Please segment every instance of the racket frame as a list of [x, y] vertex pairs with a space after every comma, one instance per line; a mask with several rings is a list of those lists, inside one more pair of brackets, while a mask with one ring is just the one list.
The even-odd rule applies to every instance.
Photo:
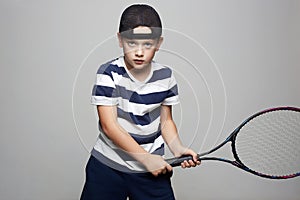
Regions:
[[[201, 160], [211, 160], [220, 161], [231, 164], [241, 169], [253, 174], [264, 178], [275, 179], [286, 179], [293, 178], [299, 176], [300, 176], [300, 172], [293, 174], [285, 175], [281, 176], [269, 175], [260, 173], [253, 170], [244, 165], [239, 158], [237, 153], [236, 150], [235, 142], [237, 134], [238, 134], [242, 127], [244, 127], [248, 122], [261, 115], [267, 113], [282, 110], [286, 110], [300, 112], [300, 108], [290, 107], [275, 107], [277, 108], [272, 108], [261, 111], [249, 117], [245, 120], [221, 143], [215, 147], [208, 151], [197, 155], [198, 159]], [[229, 142], [231, 142], [231, 148], [233, 156], [235, 160], [230, 160], [225, 158], [213, 157], [209, 157], [205, 156], [216, 151]], [[184, 156], [167, 159], [165, 161], [173, 167], [180, 166], [182, 162], [186, 161], [187, 160], [193, 160], [192, 156], [188, 155], [182, 155]]]

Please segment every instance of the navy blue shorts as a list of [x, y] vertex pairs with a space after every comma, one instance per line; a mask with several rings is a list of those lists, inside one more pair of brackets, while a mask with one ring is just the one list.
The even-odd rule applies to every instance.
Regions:
[[115, 170], [103, 164], [98, 160], [92, 156], [91, 156], [87, 164], [86, 169], [86, 180], [81, 196], [81, 200], [126, 200], [128, 196], [130, 200], [173, 200], [175, 199], [172, 187], [171, 186], [170, 175], [163, 175], [156, 177], [149, 173], [127, 173]]

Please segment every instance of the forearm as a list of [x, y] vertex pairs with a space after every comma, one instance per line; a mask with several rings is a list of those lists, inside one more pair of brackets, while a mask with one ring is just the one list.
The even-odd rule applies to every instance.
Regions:
[[126, 130], [121, 127], [117, 121], [117, 112], [116, 107], [106, 106], [98, 106], [98, 113], [100, 122], [102, 129], [108, 138], [117, 146], [121, 149], [128, 153], [131, 156], [138, 161], [142, 163], [149, 155], [149, 153], [142, 148], [130, 135]]
[[183, 146], [181, 141], [175, 124], [173, 120], [171, 119], [167, 119], [163, 121], [162, 122], [162, 127], [161, 129], [164, 140], [173, 154], [176, 156], [179, 156], [183, 154], [186, 148]]
[[129, 134], [129, 133], [124, 130], [118, 123], [109, 123], [109, 126], [103, 126], [102, 128], [104, 132], [111, 141], [117, 146], [121, 149], [128, 153], [128, 154], [136, 160], [142, 163], [147, 157], [149, 153], [142, 148]]
[[184, 168], [189, 167], [193, 167], [200, 164], [200, 161], [198, 161], [198, 158], [196, 153], [192, 150], [183, 146], [178, 134], [176, 126], [172, 118], [163, 118], [165, 119], [161, 122], [162, 124], [162, 133], [163, 137], [169, 148], [175, 157], [179, 157], [183, 155], [191, 155], [193, 158], [193, 160], [185, 161], [180, 165]]
[[145, 168], [155, 176], [156, 176], [161, 173], [166, 173], [166, 171], [171, 171], [172, 167], [164, 161], [164, 160], [161, 156], [157, 155], [153, 155], [144, 150], [128, 133], [116, 122], [113, 123], [108, 123], [110, 124], [102, 127], [102, 128], [105, 133], [110, 139], [116, 145], [121, 149], [128, 153], [128, 154], [143, 165], [145, 166]]
[[117, 146], [129, 154], [132, 157], [143, 165], [144, 165], [146, 169], [156, 176], [160, 173], [166, 173], [166, 171], [171, 171], [172, 167], [164, 161], [162, 157], [158, 155], [153, 155], [149, 153], [140, 146], [130, 135], [126, 130], [121, 127], [117, 121], [117, 110], [115, 106], [98, 106], [98, 113], [102, 129], [109, 139]]

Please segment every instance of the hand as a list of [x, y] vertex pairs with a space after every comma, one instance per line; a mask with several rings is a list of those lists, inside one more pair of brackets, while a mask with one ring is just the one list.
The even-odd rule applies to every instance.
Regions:
[[185, 161], [181, 163], [181, 167], [184, 168], [186, 168], [195, 167], [201, 164], [201, 162], [202, 161], [198, 160], [197, 153], [196, 154], [193, 150], [186, 148], [182, 148], [182, 150], [180, 154], [179, 152], [179, 156], [186, 155], [191, 155], [193, 158], [193, 160], [185, 160]]
[[189, 155], [193, 156], [193, 160], [185, 160], [185, 161], [181, 163], [181, 167], [184, 168], [196, 167], [196, 166], [201, 164], [200, 159], [199, 161], [197, 155], [193, 150], [189, 149], [186, 149], [186, 150], [183, 155]]
[[169, 172], [172, 172], [172, 167], [166, 162], [165, 161], [161, 156], [157, 155], [149, 154], [145, 160], [143, 162], [144, 165], [149, 172], [155, 176], [157, 176], [161, 174], [165, 174]]

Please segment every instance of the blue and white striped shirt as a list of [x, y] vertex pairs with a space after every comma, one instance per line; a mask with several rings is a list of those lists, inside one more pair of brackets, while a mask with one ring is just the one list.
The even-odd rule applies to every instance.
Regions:
[[[135, 79], [130, 73], [125, 66], [124, 57], [120, 57], [101, 66], [97, 72], [96, 81], [92, 92], [91, 103], [94, 105], [113, 105], [117, 106], [117, 118], [118, 122], [133, 138], [136, 142], [148, 152], [153, 154], [164, 155], [164, 142], [161, 134], [160, 125], [160, 113], [161, 105], [174, 105], [179, 103], [177, 83], [171, 69], [152, 61], [151, 66], [151, 71], [148, 77], [142, 82]], [[93, 156], [112, 167], [119, 169], [117, 170], [141, 171], [145, 170], [143, 166], [115, 145], [105, 134], [102, 130], [101, 125], [99, 125], [100, 134], [92, 152]]]

